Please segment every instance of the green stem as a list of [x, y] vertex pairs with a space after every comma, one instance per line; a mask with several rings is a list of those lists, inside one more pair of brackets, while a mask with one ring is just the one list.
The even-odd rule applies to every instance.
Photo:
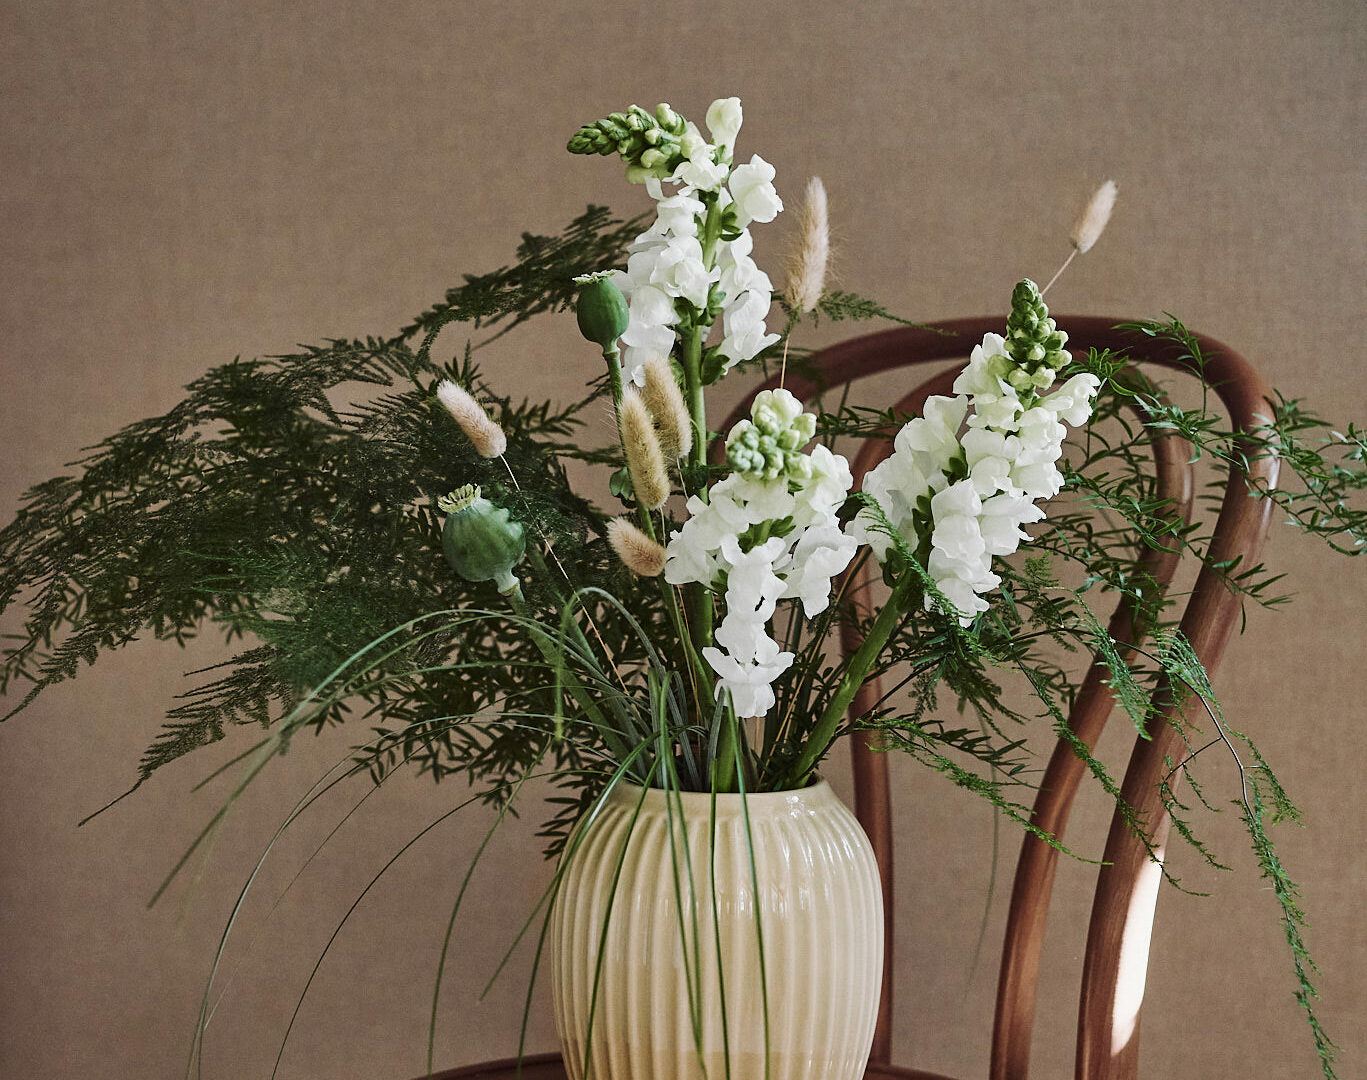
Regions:
[[628, 749], [619, 732], [608, 723], [587, 689], [575, 673], [566, 666], [563, 650], [557, 649], [541, 628], [524, 597], [519, 584], [515, 583], [511, 590], [503, 594], [516, 614], [526, 622], [532, 640], [549, 664], [564, 672], [565, 688], [597, 729], [602, 733], [604, 740], [617, 754], [619, 760], [626, 760]]
[[[658, 580], [666, 613], [684, 650], [686, 661], [693, 672], [700, 693], [704, 691], [710, 681], [709, 672], [688, 632], [688, 623], [683, 619], [673, 587], [661, 575]], [[638, 515], [643, 531], [650, 539], [661, 542], [656, 533], [651, 513], [638, 504]]]
[[620, 352], [615, 342], [603, 350], [603, 356], [608, 366], [611, 393], [614, 409], [614, 415], [621, 400], [623, 388], [620, 360]]
[[[708, 327], [694, 323], [683, 335], [681, 365], [683, 369], [685, 398], [693, 431], [693, 441], [690, 462], [699, 476], [705, 475], [709, 445], [701, 359], [703, 340]], [[702, 649], [712, 644], [714, 612], [710, 590], [703, 584], [695, 583], [685, 587], [685, 607], [694, 652], [700, 656]], [[713, 263], [716, 242], [720, 234], [721, 214], [714, 200], [708, 208], [700, 239], [704, 265], [710, 269]], [[705, 484], [699, 494], [706, 499]]]
[[809, 781], [812, 771], [830, 747], [850, 703], [867, 678], [918, 586], [919, 580], [911, 571], [904, 571], [860, 646], [850, 660], [835, 692], [807, 740], [793, 768], [791, 787], [802, 787]]
[[717, 793], [730, 793], [737, 790], [737, 773], [736, 762], [738, 758], [738, 721], [733, 708], [727, 707], [723, 712], [720, 720], [722, 727], [718, 740], [712, 779], [712, 790]]

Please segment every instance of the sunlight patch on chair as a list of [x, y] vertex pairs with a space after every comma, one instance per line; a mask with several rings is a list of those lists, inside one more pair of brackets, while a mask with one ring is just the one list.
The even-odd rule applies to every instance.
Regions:
[[1113, 1018], [1111, 1054], [1115, 1056], [1122, 1052], [1135, 1035], [1143, 1000], [1156, 897], [1163, 870], [1159, 863], [1148, 859], [1139, 872], [1134, 893], [1127, 912], [1121, 940]]

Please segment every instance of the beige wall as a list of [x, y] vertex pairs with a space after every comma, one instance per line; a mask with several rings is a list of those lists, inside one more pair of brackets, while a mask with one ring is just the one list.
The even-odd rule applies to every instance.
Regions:
[[[1091, 3], [690, 3], [168, 3], [8, 3], [1, 6], [0, 311], [4, 461], [0, 509], [113, 427], [172, 405], [183, 384], [210, 364], [332, 336], [392, 330], [464, 273], [506, 262], [521, 228], [554, 230], [590, 200], [640, 207], [609, 164], [567, 158], [562, 145], [578, 123], [629, 102], [667, 99], [695, 117], [720, 93], [745, 98], [743, 149], [769, 158], [790, 201], [813, 171], [829, 184], [844, 284], [918, 317], [1002, 311], [1014, 279], [1052, 270], [1077, 205], [1106, 174], [1119, 180], [1123, 199], [1107, 238], [1050, 296], [1059, 310], [1145, 316], [1170, 310], [1252, 356], [1280, 387], [1342, 418], [1367, 417], [1361, 325], [1364, 284], [1364, 8], [1351, 0]], [[0, 1075], [24, 1080], [177, 1076], [218, 932], [254, 855], [305, 784], [345, 750], [346, 735], [298, 747], [229, 820], [197, 882], [148, 913], [143, 903], [225, 791], [188, 792], [230, 746], [180, 764], [83, 830], [75, 822], [123, 789], [184, 671], [220, 655], [208, 641], [184, 654], [148, 643], [128, 650], [0, 728]], [[1220, 680], [1231, 720], [1259, 740], [1306, 811], [1309, 828], [1280, 830], [1286, 863], [1304, 883], [1329, 1028], [1345, 1046], [1344, 1076], [1361, 1075], [1366, 988], [1363, 643], [1366, 572], [1279, 528], [1269, 551], [1300, 597], [1285, 614], [1255, 613]], [[1176, 869], [1211, 898], [1166, 894], [1160, 907], [1144, 1034], [1145, 1075], [1199, 1079], [1314, 1074], [1275, 917], [1230, 811], [1206, 828], [1237, 872], [1214, 876], [1182, 852]], [[454, 887], [481, 830], [472, 816], [431, 836], [369, 896], [320, 973], [283, 1061], [283, 1077], [400, 1078], [420, 1071], [436, 948]], [[899, 761], [899, 1060], [970, 1077], [984, 1072], [994, 962], [968, 967], [987, 880], [991, 818], [979, 804]], [[383, 788], [289, 893], [254, 944], [210, 1030], [205, 1077], [266, 1076], [295, 997], [337, 919], [388, 853], [459, 794], [414, 781]], [[501, 837], [471, 895], [441, 1016], [438, 1062], [448, 1066], [512, 1052], [526, 956], [482, 1005], [477, 992], [545, 873], [522, 825]], [[1091, 868], [1067, 866], [1048, 947], [1050, 1016], [1037, 1033], [1040, 1077], [1066, 1074]], [[592, 370], [565, 322], [536, 328], [489, 358], [492, 378], [564, 397]], [[247, 910], [234, 958], [241, 958], [274, 897], [346, 804], [336, 799], [288, 841]], [[553, 1044], [543, 999], [531, 1022], [532, 1047]], [[998, 892], [988, 942], [998, 941], [1004, 896]]]

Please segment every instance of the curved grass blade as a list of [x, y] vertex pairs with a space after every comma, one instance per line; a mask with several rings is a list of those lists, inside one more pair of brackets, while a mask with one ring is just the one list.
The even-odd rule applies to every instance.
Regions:
[[753, 898], [756, 936], [761, 987], [764, 1043], [764, 1079], [769, 1080], [771, 1044], [769, 1002], [761, 907], [761, 895], [758, 882], [753, 839], [743, 767], [741, 762], [739, 745], [734, 745], [737, 773]]
[[[312, 970], [296, 1004], [282, 1041], [271, 1075], [274, 1080], [289, 1037], [305, 998], [327, 954], [348, 920], [365, 897], [391, 867], [423, 837], [461, 810], [480, 800], [481, 794], [476, 794], [444, 812], [418, 832], [397, 851], [371, 879], [349, 907], [331, 934]], [[496, 786], [494, 790], [511, 786], [516, 782], [511, 781]], [[540, 775], [554, 775], [554, 772]]]
[[[605, 959], [609, 925], [630, 841], [649, 789], [648, 784], [643, 786], [628, 826], [626, 835], [615, 867], [599, 939], [585, 1041], [583, 1073], [584, 1080], [592, 1080], [591, 1067], [591, 1054], [595, 1021], [602, 975]], [[652, 765], [651, 776], [655, 772]]]

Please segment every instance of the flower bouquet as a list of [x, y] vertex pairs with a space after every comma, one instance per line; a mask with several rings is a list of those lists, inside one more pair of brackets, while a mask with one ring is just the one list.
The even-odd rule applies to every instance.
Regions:
[[[1240, 465], [1275, 452], [1300, 484], [1248, 486], [1341, 552], [1357, 554], [1367, 536], [1367, 513], [1350, 502], [1367, 484], [1367, 436], [1355, 425], [1334, 432], [1292, 400], [1274, 401], [1258, 431], [1228, 429], [1203, 405], [1183, 409], [1115, 353], [1072, 351], [1032, 280], [1017, 283], [1001, 331], [964, 344], [965, 367], [916, 417], [855, 405], [838, 385], [805, 402], [784, 387], [813, 361], [796, 332], [820, 320], [901, 320], [870, 299], [826, 288], [827, 203], [820, 181], [809, 183], [781, 298], [752, 257], [751, 227], [773, 222], [784, 208], [767, 161], [737, 157], [741, 102], [726, 97], [706, 110], [706, 133], [667, 105], [612, 114], [578, 130], [568, 150], [619, 158], [651, 208], [626, 222], [592, 206], [559, 237], [525, 235], [515, 265], [467, 281], [399, 332], [214, 368], [167, 415], [132, 425], [90, 452], [79, 473], [38, 485], [0, 539], [0, 606], [27, 605], [24, 635], [5, 651], [2, 681], [32, 684], [17, 707], [142, 632], [179, 640], [207, 622], [250, 644], [172, 710], [137, 779], [243, 725], [262, 734], [227, 765], [241, 775], [206, 838], [240, 794], [301, 731], [350, 721], [368, 729], [330, 782], [360, 774], [381, 785], [403, 770], [465, 779], [502, 822], [529, 780], [549, 779], [561, 789], [542, 831], [557, 872], [532, 914], [547, 945], [567, 1070], [574, 1077], [861, 1076], [872, 1036], [883, 956], [879, 871], [857, 822], [819, 777], [830, 749], [851, 732], [915, 758], [1059, 848], [1023, 803], [1031, 760], [1013, 726], [1042, 721], [1062, 738], [1080, 677], [1065, 658], [1077, 645], [1098, 653], [1139, 732], [1164, 721], [1154, 701], [1184, 699], [1183, 738], [1248, 743], [1222, 720], [1201, 663], [1169, 616], [1175, 597], [1146, 574], [1146, 551], [1186, 552], [1212, 565], [1210, 515], [1174, 521], [1136, 427], [1178, 434], [1209, 460]], [[585, 398], [565, 406], [512, 398], [474, 363], [532, 315], [569, 311], [601, 357]], [[1263, 825], [1296, 812], [1261, 757], [1244, 779], [1244, 824], [1281, 904], [1303, 1004], [1327, 1076], [1333, 1047], [1317, 1022], [1296, 894]], [[725, 378], [757, 372], [771, 383], [724, 432], [709, 429], [707, 391]], [[1125, 656], [1090, 607], [1099, 600], [1129, 604], [1152, 643]], [[1244, 602], [1272, 604], [1274, 576], [1262, 567], [1217, 565]], [[1095, 244], [1116, 196], [1109, 181], [1086, 207], [1068, 260]], [[863, 438], [893, 438], [892, 452], [857, 484], [841, 447]], [[1200, 344], [1174, 318], [1133, 328], [1176, 345], [1199, 374]], [[1086, 768], [1124, 807], [1119, 787], [1083, 740], [1070, 740]], [[442, 330], [458, 323], [471, 335], [452, 360], [434, 356]], [[607, 507], [578, 494], [595, 468], [606, 476]], [[1170, 789], [1163, 798], [1181, 833], [1207, 856]], [[896, 687], [851, 712], [861, 689], [887, 675]], [[883, 580], [874, 592], [854, 584], [870, 566]], [[935, 708], [947, 693], [971, 722]]]

